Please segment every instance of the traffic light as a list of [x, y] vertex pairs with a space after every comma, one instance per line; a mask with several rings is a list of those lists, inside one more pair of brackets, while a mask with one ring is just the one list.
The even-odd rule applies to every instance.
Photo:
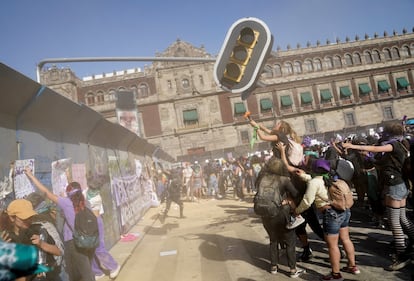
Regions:
[[223, 45], [214, 66], [214, 78], [216, 82], [222, 89], [235, 93], [242, 93], [242, 99], [246, 99], [249, 94], [256, 86], [257, 81], [262, 71], [267, 58], [271, 51], [273, 44], [273, 38], [267, 25], [262, 21], [256, 18], [249, 17], [238, 20], [234, 23], [228, 31]]

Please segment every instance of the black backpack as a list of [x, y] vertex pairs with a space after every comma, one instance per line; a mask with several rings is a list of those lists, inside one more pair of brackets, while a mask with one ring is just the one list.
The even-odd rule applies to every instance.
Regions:
[[180, 196], [181, 192], [181, 180], [176, 178], [175, 178], [170, 181], [169, 190], [169, 195], [172, 196]]
[[98, 224], [97, 219], [95, 215], [90, 209], [85, 207], [85, 208], [77, 213], [75, 217], [75, 223], [73, 232], [73, 236], [76, 247], [87, 250], [91, 249], [95, 249], [99, 244], [99, 235]]
[[265, 172], [258, 179], [259, 183], [256, 183], [257, 193], [255, 194], [253, 202], [254, 204], [253, 208], [256, 215], [263, 217], [274, 217], [278, 215], [282, 209], [282, 204], [283, 198], [280, 192], [279, 183], [280, 185], [279, 175]]

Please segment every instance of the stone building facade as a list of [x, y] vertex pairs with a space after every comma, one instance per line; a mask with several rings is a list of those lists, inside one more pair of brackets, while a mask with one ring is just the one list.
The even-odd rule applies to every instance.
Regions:
[[[246, 111], [250, 111], [252, 118], [271, 128], [278, 118], [290, 123], [300, 136], [309, 136], [324, 142], [338, 133], [342, 135], [365, 133], [376, 130], [387, 122], [399, 120], [405, 115], [414, 118], [414, 34], [403, 30], [402, 34], [394, 33], [370, 37], [340, 40], [301, 47], [273, 51], [266, 64], [267, 71], [261, 75], [260, 84], [246, 100], [242, 100], [239, 94], [231, 94], [217, 87], [213, 78], [214, 62], [196, 62], [156, 61], [143, 70], [136, 69], [99, 75], [80, 80], [70, 69], [60, 69], [54, 66], [41, 72], [41, 83], [77, 102], [82, 103], [101, 113], [110, 121], [117, 122], [116, 111], [117, 91], [131, 91], [135, 93], [140, 132], [140, 136], [157, 145], [179, 161], [190, 161], [217, 158], [237, 157], [252, 152], [249, 142], [253, 131], [243, 116]], [[204, 50], [178, 39], [162, 53], [156, 55], [162, 57], [192, 57], [215, 58]], [[252, 151], [268, 149], [268, 144], [258, 142]]]

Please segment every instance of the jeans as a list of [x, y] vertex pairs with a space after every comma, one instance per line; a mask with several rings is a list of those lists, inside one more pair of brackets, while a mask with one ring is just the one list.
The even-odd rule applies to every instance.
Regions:
[[328, 235], [335, 235], [339, 234], [339, 233], [340, 228], [348, 227], [349, 226], [349, 222], [351, 215], [351, 213], [350, 209], [348, 209], [344, 211], [338, 211], [332, 208], [329, 208], [324, 211], [323, 216], [323, 226], [324, 232]]
[[387, 186], [385, 187], [385, 191], [386, 195], [390, 196], [392, 199], [400, 201], [407, 198], [409, 192], [404, 182], [403, 183], [392, 186]]

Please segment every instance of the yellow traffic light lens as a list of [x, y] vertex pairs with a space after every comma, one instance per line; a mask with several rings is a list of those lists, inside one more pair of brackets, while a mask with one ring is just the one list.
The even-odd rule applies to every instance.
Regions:
[[244, 45], [250, 48], [257, 42], [257, 38], [259, 34], [260, 33], [248, 27], [244, 27], [240, 32], [240, 35], [238, 39], [239, 43]]

